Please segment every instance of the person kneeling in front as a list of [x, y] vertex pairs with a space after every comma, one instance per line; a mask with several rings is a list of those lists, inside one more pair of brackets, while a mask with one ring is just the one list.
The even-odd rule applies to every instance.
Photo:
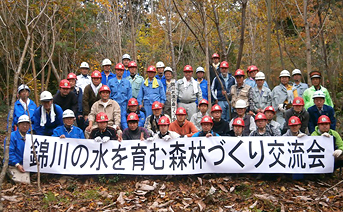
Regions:
[[54, 129], [52, 137], [69, 138], [74, 138], [85, 139], [84, 133], [83, 132], [80, 128], [73, 125], [74, 122], [76, 118], [75, 119], [75, 115], [73, 111], [69, 109], [68, 109], [63, 112], [63, 121], [64, 125], [62, 126], [60, 126]]
[[89, 139], [93, 139], [98, 142], [102, 142], [105, 143], [109, 141], [110, 140], [121, 140], [121, 137], [118, 138], [118, 136], [116, 130], [112, 127], [108, 126], [108, 117], [105, 112], [101, 112], [96, 115], [96, 120], [98, 127], [93, 129], [90, 134], [90, 135]]
[[147, 140], [151, 141], [157, 139], [162, 139], [166, 141], [167, 141], [174, 138], [179, 138], [180, 136], [179, 134], [173, 131], [169, 131], [169, 129], [170, 121], [168, 117], [164, 116], [163, 116], [159, 119], [158, 126], [159, 124], [159, 129], [160, 131], [156, 133], [153, 137], [148, 138]]
[[201, 121], [201, 125], [202, 131], [200, 131], [194, 134], [192, 137], [207, 137], [218, 136], [220, 135], [216, 133], [212, 130], [213, 124], [212, 118], [209, 116], [204, 116]]
[[[7, 172], [10, 176], [13, 181], [18, 182], [26, 183], [30, 183], [30, 177], [29, 173], [24, 171], [23, 164], [23, 157], [27, 131], [29, 130], [30, 126], [30, 121], [28, 115], [21, 115], [18, 119], [17, 125], [18, 127], [16, 131], [12, 132], [10, 137], [9, 154], [9, 160], [8, 164], [9, 166]], [[6, 141], [5, 139], [4, 145], [6, 146]]]
[[343, 154], [342, 156], [343, 148], [343, 142], [341, 137], [337, 131], [330, 129], [331, 121], [329, 117], [325, 115], [323, 115], [318, 118], [318, 123], [317, 121], [318, 126], [315, 127], [315, 131], [310, 135], [313, 136], [322, 136], [329, 137], [333, 136], [334, 146], [334, 150], [335, 148], [333, 155], [335, 158], [335, 169], [343, 166]]

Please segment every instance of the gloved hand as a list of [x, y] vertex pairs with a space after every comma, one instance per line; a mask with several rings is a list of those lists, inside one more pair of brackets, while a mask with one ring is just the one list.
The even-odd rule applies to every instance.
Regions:
[[148, 130], [150, 136], [153, 137], [155, 134], [152, 130]]
[[97, 142], [102, 142], [102, 138], [98, 136], [98, 138], [97, 136], [94, 140]]
[[121, 131], [120, 129], [116, 131], [118, 136], [122, 135], [122, 129]]
[[285, 112], [285, 110], [283, 106], [285, 106], [283, 104], [279, 104], [278, 106], [278, 110], [281, 112]]
[[321, 135], [329, 138], [330, 138], [330, 134], [326, 132]]
[[148, 136], [147, 141], [153, 141], [155, 139], [153, 137], [149, 137]]
[[298, 138], [302, 138], [303, 137], [307, 135], [303, 133], [299, 133], [297, 136]]
[[333, 152], [333, 156], [336, 158], [340, 157], [342, 153], [342, 150], [338, 149]]
[[110, 139], [110, 137], [106, 136], [102, 138], [102, 142], [105, 143], [107, 143]]
[[171, 136], [169, 135], [165, 135], [163, 138], [164, 141], [167, 141], [171, 139]]

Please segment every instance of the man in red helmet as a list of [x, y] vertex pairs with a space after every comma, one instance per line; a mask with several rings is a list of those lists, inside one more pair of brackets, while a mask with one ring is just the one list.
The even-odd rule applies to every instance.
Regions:
[[138, 107], [142, 108], [144, 104], [144, 108], [146, 112], [146, 116], [148, 116], [152, 114], [152, 106], [153, 102], [157, 101], [161, 103], [163, 108], [166, 98], [166, 97], [164, 89], [162, 82], [155, 77], [156, 73], [156, 68], [153, 66], [149, 66], [147, 70], [148, 79], [147, 77], [142, 85], [137, 98], [138, 102], [140, 106]]
[[231, 136], [240, 137], [244, 136], [243, 133], [245, 126], [244, 120], [241, 118], [235, 118], [232, 125], [233, 126], [233, 130], [230, 131], [230, 134]]
[[130, 75], [126, 77], [127, 81], [128, 79], [131, 84], [132, 92], [132, 97], [136, 99], [137, 99], [139, 92], [144, 81], [144, 78], [137, 73], [137, 65], [135, 61], [130, 61], [128, 66], [130, 73]]
[[120, 111], [120, 107], [117, 102], [109, 98], [110, 96], [110, 92], [111, 92], [108, 86], [107, 85], [103, 85], [100, 89], [99, 91], [101, 99], [94, 103], [89, 114], [89, 124], [87, 128], [86, 129], [86, 136], [87, 138], [87, 133], [89, 133], [92, 129], [97, 127], [97, 122], [95, 122], [96, 117], [98, 113], [102, 112], [106, 113], [108, 121], [108, 125], [112, 127], [116, 130], [118, 134], [121, 134], [120, 127], [121, 118]]
[[163, 116], [159, 119], [158, 123], [159, 127], [159, 131], [155, 134], [154, 135], [154, 136], [147, 139], [148, 140], [150, 141], [158, 139], [162, 139], [166, 141], [167, 141], [171, 139], [178, 138], [181, 136], [177, 133], [169, 130], [170, 120], [168, 117], [164, 116]]
[[76, 85], [77, 79], [77, 78], [76, 74], [72, 73], [69, 73], [67, 77], [68, 82], [69, 81], [71, 88], [71, 92], [72, 92], [77, 96], [78, 104], [78, 110], [76, 116], [76, 120], [78, 127], [84, 130], [85, 127], [84, 126], [83, 112], [82, 105], [83, 92], [81, 88]]
[[121, 125], [123, 130], [126, 130], [124, 129], [128, 128], [127, 118], [128, 114], [132, 113], [136, 113], [139, 118], [138, 126], [140, 127], [144, 127], [145, 119], [146, 121], [145, 113], [141, 110], [139, 110], [139, 107], [138, 102], [135, 98], [131, 98], [128, 103], [128, 107], [126, 111], [123, 113], [121, 113]]
[[229, 72], [229, 66], [228, 62], [224, 61], [220, 63], [220, 69], [221, 73], [219, 76], [219, 78], [215, 77], [212, 84], [211, 89], [214, 104], [218, 104], [222, 109], [223, 110], [222, 114], [222, 118], [226, 121], [230, 121], [231, 117], [230, 116], [230, 107], [228, 102], [226, 98], [230, 93], [231, 87], [236, 84], [235, 79]]
[[138, 121], [139, 123], [139, 118], [137, 114], [135, 113], [130, 113], [127, 117], [127, 118], [126, 122], [128, 123], [128, 128], [125, 129], [122, 136], [123, 140], [146, 140], [148, 137], [149, 139], [149, 134], [147, 130], [144, 128], [139, 126]]
[[84, 90], [82, 103], [83, 107], [83, 115], [85, 122], [85, 128], [88, 124], [88, 114], [90, 113], [92, 105], [101, 98], [100, 97], [99, 91], [102, 86], [101, 81], [101, 73], [98, 71], [96, 70], [92, 72], [91, 76], [91, 80], [92, 80], [90, 84], [86, 86]]
[[170, 119], [171, 118], [167, 115], [164, 115], [162, 111], [163, 108], [161, 103], [156, 101], [156, 102], [153, 103], [152, 108], [153, 114], [147, 117], [145, 122], [144, 127], [147, 129], [151, 136], [152, 136], [159, 131], [159, 127], [158, 122], [161, 117], [164, 116]]
[[216, 104], [212, 106], [211, 110], [211, 114], [213, 121], [214, 124], [212, 130], [222, 136], [226, 136], [229, 135], [230, 127], [229, 128], [229, 123], [223, 119], [222, 118], [222, 108], [217, 104]]
[[202, 92], [200, 86], [196, 80], [192, 77], [193, 72], [193, 68], [189, 65], [186, 65], [183, 70], [184, 76], [183, 78], [178, 80], [176, 83], [176, 94], [178, 103], [178, 107], [182, 107], [185, 108], [188, 115], [187, 119], [190, 120], [192, 114], [196, 113], [197, 107], [196, 103], [195, 103], [198, 98], [198, 102], [202, 100]]
[[281, 125], [277, 122], [273, 120], [276, 113], [275, 112], [274, 108], [271, 106], [269, 106], [265, 108], [263, 112], [265, 115], [267, 119], [267, 124], [272, 131], [275, 136], [281, 136]]
[[202, 99], [199, 103], [198, 108], [199, 110], [200, 111], [194, 114], [193, 114], [190, 120], [190, 122], [191, 122], [195, 125], [198, 130], [201, 130], [201, 125], [200, 123], [203, 117], [207, 115], [209, 115], [208, 112], [208, 101], [206, 99]]
[[169, 130], [177, 133], [180, 134], [181, 137], [191, 137], [194, 133], [198, 132], [198, 131], [193, 123], [185, 119], [187, 114], [185, 109], [181, 107], [179, 107], [176, 111], [176, 120], [170, 124]]
[[204, 116], [201, 121], [201, 126], [202, 130], [194, 134], [192, 137], [207, 137], [218, 136], [220, 135], [212, 130], [213, 124], [212, 118], [209, 116]]
[[252, 90], [251, 86], [248, 85], [244, 83], [244, 79], [245, 75], [244, 71], [240, 69], [239, 69], [235, 72], [234, 76], [236, 80], [236, 84], [231, 86], [230, 94], [231, 104], [234, 109], [236, 104], [236, 103], [239, 99], [244, 100], [247, 104], [247, 111], [250, 112], [251, 115], [255, 115], [254, 114], [252, 110], [254, 107], [254, 103], [252, 98], [253, 96]]
[[341, 137], [338, 132], [330, 128], [331, 121], [329, 117], [325, 115], [323, 115], [318, 118], [318, 124], [315, 128], [315, 132], [314, 130], [311, 136], [322, 136], [329, 137], [333, 136], [334, 146], [335, 151], [334, 151], [333, 155], [335, 158], [335, 169], [343, 166], [343, 154], [342, 156], [343, 148], [343, 142]]
[[[248, 77], [249, 78], [245, 79], [244, 83], [252, 87], [252, 88], [256, 87], [257, 83], [256, 85], [255, 77], [256, 75], [259, 71], [259, 69], [254, 65], [250, 65], [252, 66], [249, 66], [247, 70], [248, 76]], [[268, 82], [264, 81], [263, 86], [269, 88], [267, 83]]]
[[309, 119], [310, 119], [308, 111], [305, 110], [304, 105], [304, 101], [302, 97], [295, 97], [293, 101], [292, 108], [288, 109], [285, 113], [285, 123], [283, 129], [283, 131], [287, 131], [289, 128], [289, 124], [288, 126], [289, 121], [288, 121], [290, 117], [295, 116], [299, 118], [301, 123], [301, 126], [300, 131], [303, 133], [307, 133], [308, 135], [308, 127]]
[[59, 105], [62, 109], [64, 111], [68, 109], [72, 110], [75, 113], [73, 114], [77, 114], [78, 110], [78, 102], [77, 97], [73, 92], [69, 92], [71, 91], [71, 87], [69, 81], [66, 79], [64, 79], [60, 81], [59, 87], [59, 91], [54, 95], [53, 99], [53, 103]]
[[217, 76], [216, 75], [215, 73], [216, 71], [219, 76], [220, 72], [220, 58], [219, 54], [215, 53], [212, 56], [212, 65], [211, 63], [209, 68], [210, 70], [210, 82], [212, 86], [213, 79]]
[[109, 141], [110, 140], [118, 140], [118, 136], [116, 130], [112, 127], [107, 125], [109, 120], [106, 114], [107, 113], [101, 112], [96, 115], [96, 117], [97, 127], [93, 129], [92, 130], [90, 134], [89, 139], [93, 139], [98, 142], [103, 142], [105, 143]]
[[296, 136], [300, 138], [301, 137], [305, 136], [307, 134], [302, 133], [300, 129], [301, 129], [302, 123], [298, 116], [292, 116], [287, 120], [289, 128], [283, 136]]
[[126, 111], [127, 107], [128, 100], [132, 98], [132, 92], [131, 85], [129, 81], [129, 80], [121, 78], [123, 77], [124, 70], [124, 66], [122, 63], [118, 63], [115, 67], [116, 76], [112, 79], [108, 81], [108, 87], [110, 88], [111, 92], [110, 98], [114, 100], [119, 104], [121, 111], [121, 116]]
[[267, 119], [264, 113], [259, 113], [255, 116], [255, 120], [257, 128], [257, 129], [251, 132], [249, 136], [275, 136], [272, 131], [273, 130], [270, 130], [268, 125], [267, 124]]

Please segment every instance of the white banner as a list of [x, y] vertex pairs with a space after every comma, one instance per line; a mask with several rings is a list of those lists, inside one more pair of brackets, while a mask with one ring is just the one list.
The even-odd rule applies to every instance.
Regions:
[[[34, 143], [42, 173], [66, 174], [73, 175], [100, 174], [124, 174], [147, 175], [165, 175], [169, 174], [176, 175], [207, 173], [332, 173], [334, 164], [333, 149], [333, 138], [328, 138], [321, 136], [304, 136], [303, 138], [291, 137], [244, 137], [180, 138], [168, 141], [156, 140], [152, 142], [146, 141], [131, 140], [119, 142], [114, 140], [106, 143], [98, 143], [93, 140], [81, 139], [61, 139], [57, 137], [41, 136], [34, 136]], [[31, 136], [27, 134], [24, 156], [24, 170], [31, 172], [38, 172], [32, 149]]]

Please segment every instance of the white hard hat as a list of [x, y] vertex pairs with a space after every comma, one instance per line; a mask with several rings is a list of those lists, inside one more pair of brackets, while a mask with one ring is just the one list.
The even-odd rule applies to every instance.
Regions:
[[131, 58], [129, 54], [125, 54], [122, 56], [122, 60], [127, 59], [131, 60]]
[[18, 124], [24, 122], [30, 122], [29, 117], [28, 115], [24, 114], [25, 115], [21, 115], [18, 119], [18, 123], [17, 121]]
[[108, 59], [107, 58], [102, 61], [102, 66], [109, 65], [111, 66], [112, 64], [112, 62]]
[[201, 72], [205, 72], [204, 68], [200, 66], [198, 68], [197, 66], [196, 73]]
[[169, 72], [174, 73], [171, 67], [166, 67], [164, 70], [164, 74], [166, 71], [171, 71]]
[[290, 77], [290, 74], [288, 70], [283, 70], [282, 72], [281, 70], [279, 77]]
[[165, 66], [163, 62], [161, 61], [160, 61], [156, 63], [156, 68], [164, 68]]
[[302, 75], [300, 74], [302, 74], [300, 70], [298, 69], [294, 69], [292, 72], [292, 76], [298, 74]]
[[80, 66], [80, 68], [85, 68], [89, 69], [89, 64], [86, 62], [82, 62]]
[[25, 89], [29, 91], [30, 93], [30, 89], [27, 85], [23, 84], [18, 87], [18, 92], [17, 90], [18, 94], [20, 91]]
[[317, 98], [325, 98], [325, 94], [320, 90], [316, 90], [318, 91], [315, 91], [312, 97], [312, 99]]
[[258, 72], [255, 76], [255, 80], [265, 80], [265, 74], [262, 72]]
[[40, 95], [40, 101], [49, 101], [53, 99], [53, 98], [52, 94], [48, 91], [43, 91]]
[[235, 108], [246, 108], [247, 106], [246, 102], [244, 100], [240, 99], [236, 102]]
[[75, 118], [74, 112], [72, 110], [68, 109], [67, 109], [63, 112], [63, 116], [62, 114], [63, 118]]

